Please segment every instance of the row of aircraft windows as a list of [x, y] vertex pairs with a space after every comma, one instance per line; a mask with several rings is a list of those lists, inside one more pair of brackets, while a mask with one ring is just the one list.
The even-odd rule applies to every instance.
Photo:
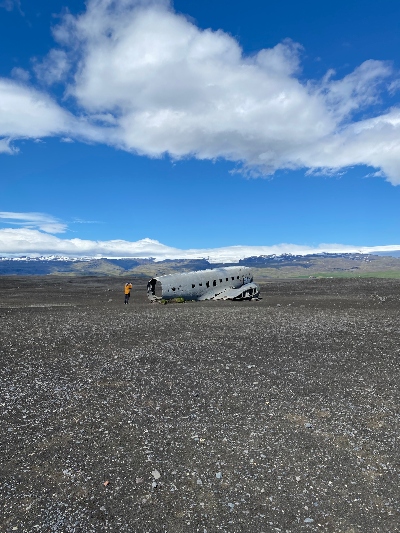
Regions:
[[[210, 287], [210, 283], [208, 280], [206, 283], [206, 287], [208, 288]], [[213, 286], [216, 286], [217, 284], [217, 280], [213, 280]], [[227, 276], [225, 280], [227, 283], [229, 280], [229, 278]], [[235, 279], [234, 275], [233, 277], [232, 275], [231, 280], [234, 281]], [[221, 279], [220, 277], [219, 282], [222, 283], [223, 281], [222, 277]], [[201, 288], [203, 285], [202, 281], [199, 285]], [[192, 288], [195, 288], [196, 284], [192, 284]], [[172, 287], [172, 291], [174, 291], [177, 289], [174, 287]], [[237, 276], [236, 279], [239, 280], [241, 276]], [[169, 288], [168, 291], [169, 293]]]
[[[217, 284], [217, 280], [213, 280], [213, 286], [216, 286]], [[208, 281], [207, 280], [206, 285], [207, 288], [210, 287], [210, 282]], [[231, 280], [234, 281], [235, 279], [234, 275], [233, 277], [232, 275]], [[222, 283], [223, 281], [222, 277], [221, 279], [220, 277], [219, 282]], [[199, 283], [199, 286], [202, 287], [203, 285], [203, 283]], [[194, 284], [192, 284], [192, 288], [195, 288], [196, 285]], [[230, 281], [229, 280], [228, 276], [226, 279], [226, 282]], [[238, 277], [237, 275], [237, 279], [240, 279], [239, 275]]]

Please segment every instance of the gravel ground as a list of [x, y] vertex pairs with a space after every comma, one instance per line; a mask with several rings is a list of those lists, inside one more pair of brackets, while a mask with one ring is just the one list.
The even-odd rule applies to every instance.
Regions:
[[234, 532], [282, 532], [319, 531], [339, 533], [399, 532], [399, 423], [400, 281], [390, 280], [316, 280], [275, 282], [261, 286], [263, 299], [258, 302], [190, 302], [182, 304], [148, 304], [145, 293], [146, 280], [135, 280], [130, 306], [123, 306], [123, 280], [107, 278], [5, 277], [0, 278], [1, 434], [0, 531], [5, 532]]

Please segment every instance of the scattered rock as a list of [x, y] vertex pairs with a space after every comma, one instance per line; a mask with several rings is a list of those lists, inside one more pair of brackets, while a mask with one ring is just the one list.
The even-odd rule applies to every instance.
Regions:
[[158, 470], [154, 470], [153, 472], [152, 470], [152, 475], [156, 481], [157, 480], [161, 477], [161, 476], [160, 472]]
[[[143, 281], [139, 281], [129, 308], [108, 305], [104, 289], [111, 287], [116, 295], [121, 279], [76, 277], [70, 285], [50, 276], [43, 281], [46, 290], [36, 291], [37, 279], [20, 279], [21, 291], [15, 291], [16, 279], [0, 277], [0, 355], [1, 408], [4, 434], [0, 440], [2, 524], [8, 531], [90, 532], [107, 530], [125, 533], [159, 530], [198, 532], [209, 531], [296, 532], [318, 529], [344, 531], [356, 527], [361, 532], [398, 531], [396, 442], [399, 369], [396, 357], [399, 345], [400, 280], [369, 280], [273, 281], [264, 287], [268, 296], [255, 307], [243, 302], [202, 302], [163, 306], [149, 306]], [[55, 290], [69, 306], [50, 307]], [[369, 294], [389, 296], [383, 306]], [[307, 314], [298, 307], [307, 300]], [[277, 313], [272, 312], [278, 300], [282, 306]]]

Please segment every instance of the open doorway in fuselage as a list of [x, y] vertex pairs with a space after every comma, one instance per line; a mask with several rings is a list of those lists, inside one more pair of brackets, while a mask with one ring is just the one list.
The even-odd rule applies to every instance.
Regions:
[[157, 282], [157, 280], [153, 278], [148, 282], [147, 287], [147, 293], [149, 298], [162, 298], [162, 288], [161, 283]]

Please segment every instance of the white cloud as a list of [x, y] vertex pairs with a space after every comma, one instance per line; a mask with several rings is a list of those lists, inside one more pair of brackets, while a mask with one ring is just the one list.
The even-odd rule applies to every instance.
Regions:
[[66, 82], [66, 102], [78, 103], [82, 116], [74, 117], [42, 92], [5, 80], [0, 80], [0, 108], [5, 118], [0, 118], [0, 134], [7, 138], [38, 137], [49, 135], [106, 143], [126, 150], [153, 157], [169, 153], [173, 158], [194, 157], [201, 159], [224, 158], [239, 164], [250, 173], [272, 173], [278, 169], [304, 168], [311, 171], [336, 172], [354, 165], [368, 165], [383, 173], [394, 184], [400, 184], [400, 109], [396, 107], [376, 116], [370, 115], [377, 104], [381, 104], [386, 90], [392, 93], [399, 83], [390, 62], [368, 60], [342, 79], [336, 79], [332, 70], [323, 79], [306, 82], [301, 79], [301, 46], [288, 40], [250, 56], [245, 55], [237, 41], [225, 32], [199, 28], [185, 17], [174, 12], [167, 0], [88, 0], [86, 11], [77, 17], [67, 13], [53, 33], [60, 46], [50, 51], [42, 63], [35, 66], [37, 74], [43, 83]]
[[100, 224], [101, 222], [97, 220], [87, 220], [78, 218], [74, 218], [72, 221], [73, 224]]
[[334, 123], [324, 107], [324, 101], [314, 88], [311, 92], [294, 77], [299, 65], [298, 53], [299, 46], [289, 41], [251, 57], [244, 57], [238, 44], [232, 37], [221, 31], [201, 30], [184, 18], [173, 13], [165, 3], [155, 3], [145, 8], [135, 2], [118, 2], [119, 10], [114, 10], [115, 3], [100, 0], [89, 2], [87, 13], [75, 19], [69, 16], [62, 27], [62, 39], [74, 44], [73, 54], [79, 41], [82, 53], [74, 79], [68, 90], [85, 110], [94, 114], [111, 112], [118, 120], [117, 126], [109, 130], [108, 142], [129, 150], [152, 156], [159, 156], [166, 152], [176, 158], [193, 155], [201, 159], [223, 157], [272, 171], [283, 165], [296, 166], [297, 162], [287, 161], [286, 153], [294, 150], [305, 137], [310, 144], [333, 130]]
[[14, 67], [11, 71], [11, 75], [13, 78], [22, 82], [28, 82], [30, 78], [30, 73], [26, 70], [22, 68], [18, 67]]
[[50, 85], [64, 81], [65, 78], [70, 68], [70, 63], [67, 55], [65, 51], [57, 49], [52, 49], [47, 55], [42, 62], [34, 64], [35, 73], [39, 80], [46, 84]]
[[400, 184], [400, 109], [394, 108], [386, 114], [349, 125], [346, 129], [339, 134], [333, 135], [321, 141], [303, 153], [303, 157], [307, 167], [332, 169], [336, 171], [344, 167], [360, 164], [365, 164], [382, 170], [393, 184]]
[[17, 153], [18, 149], [12, 146], [11, 143], [11, 139], [9, 138], [4, 138], [0, 139], [0, 153], [13, 154]]
[[379, 102], [380, 92], [385, 81], [389, 79], [392, 74], [392, 67], [389, 62], [372, 60], [368, 60], [363, 63], [351, 73], [342, 79], [336, 80], [332, 79], [336, 72], [330, 70], [323, 79], [320, 85], [319, 90], [324, 97], [327, 107], [334, 112], [337, 120], [340, 121], [349, 116], [352, 112], [369, 105]]
[[54, 136], [71, 137], [88, 141], [105, 142], [108, 130], [99, 128], [89, 118], [84, 115], [76, 117], [56, 103], [52, 98], [45, 93], [15, 80], [0, 78], [0, 152], [13, 153], [19, 150], [12, 146], [12, 142], [18, 139], [28, 138], [36, 140], [48, 136]]
[[2, 221], [7, 224], [23, 226], [27, 228], [43, 230], [43, 232], [50, 233], [62, 233], [66, 231], [67, 225], [54, 217], [43, 213], [31, 212], [27, 212], [23, 213], [19, 212], [0, 212], [0, 222]]
[[28, 137], [32, 138], [58, 134], [66, 128], [70, 119], [68, 113], [62, 109], [48, 96], [22, 84], [8, 79], [0, 78], [0, 136], [12, 138], [19, 138]]
[[398, 79], [390, 83], [388, 90], [390, 94], [394, 94], [400, 90], [400, 80]]
[[332, 70], [319, 82], [302, 83], [299, 78], [301, 46], [289, 40], [251, 56], [245, 56], [236, 40], [222, 31], [202, 30], [184, 17], [175, 13], [166, 1], [141, 2], [133, 0], [89, 0], [86, 12], [76, 18], [69, 14], [53, 34], [77, 63], [68, 91], [87, 113], [112, 115], [117, 123], [106, 131], [107, 142], [122, 148], [151, 156], [159, 156], [167, 152], [174, 158], [193, 156], [202, 159], [224, 158], [242, 163], [245, 168], [271, 173], [280, 168], [339, 169], [350, 165], [365, 164], [383, 170], [393, 183], [400, 183], [398, 138], [400, 125], [388, 122], [389, 116], [398, 114], [397, 108], [374, 121], [364, 120], [351, 124], [352, 115], [380, 101], [381, 89], [394, 84], [391, 63], [380, 61], [366, 61], [343, 79], [335, 79]]
[[172, 259], [190, 259], [207, 258], [211, 262], [234, 262], [244, 258], [253, 256], [289, 253], [301, 255], [326, 252], [333, 253], [354, 253], [391, 252], [400, 250], [400, 245], [364, 247], [336, 244], [322, 244], [318, 246], [310, 246], [285, 243], [271, 246], [235, 246], [210, 249], [194, 249], [184, 250], [164, 245], [158, 241], [147, 238], [133, 242], [122, 240], [96, 241], [77, 239], [62, 239], [50, 234], [31, 229], [0, 229], [0, 256], [15, 256], [28, 255], [32, 256], [49, 255], [59, 255], [73, 257], [124, 257], [147, 258], [153, 257], [157, 260]]

